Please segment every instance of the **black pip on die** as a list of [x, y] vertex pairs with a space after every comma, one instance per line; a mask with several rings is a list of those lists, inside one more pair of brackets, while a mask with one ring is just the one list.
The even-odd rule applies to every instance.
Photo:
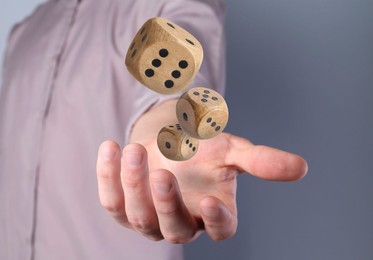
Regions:
[[158, 135], [157, 141], [158, 147], [162, 154], [167, 158], [171, 160], [180, 161], [188, 160], [196, 154], [199, 145], [199, 141], [186, 135], [182, 130], [179, 124], [171, 125], [162, 128]]
[[203, 57], [203, 50], [201, 45], [195, 37], [177, 25], [162, 18], [156, 17], [148, 20], [139, 30], [129, 48], [126, 57], [125, 63], [129, 72], [142, 84], [155, 91], [162, 94], [171, 94], [179, 92], [186, 88], [194, 78], [201, 65]]
[[215, 91], [207, 88], [193, 88], [182, 95], [178, 101], [176, 107], [176, 111], [178, 122], [185, 133], [190, 136], [197, 139], [209, 139], [221, 133], [227, 125], [229, 114], [227, 105], [223, 97]]

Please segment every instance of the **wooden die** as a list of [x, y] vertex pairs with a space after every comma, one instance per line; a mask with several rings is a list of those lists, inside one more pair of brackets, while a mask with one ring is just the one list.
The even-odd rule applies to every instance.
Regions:
[[199, 142], [195, 139], [188, 136], [183, 132], [179, 124], [171, 125], [162, 128], [158, 135], [157, 141], [158, 147], [162, 154], [167, 158], [171, 160], [180, 161], [187, 160], [193, 157], [196, 153], [198, 149]]
[[200, 87], [191, 89], [182, 95], [178, 101], [176, 107], [176, 112], [179, 123], [184, 132], [191, 137], [198, 139], [209, 139], [221, 133], [227, 125], [229, 114], [227, 105], [223, 97], [215, 91], [207, 88]]
[[141, 83], [154, 91], [163, 94], [171, 94], [180, 92], [188, 86], [194, 78], [201, 65], [203, 57], [203, 50], [201, 45], [197, 39], [191, 34], [174, 23], [159, 17], [150, 19], [144, 24], [136, 35], [128, 50], [125, 61], [128, 71]]

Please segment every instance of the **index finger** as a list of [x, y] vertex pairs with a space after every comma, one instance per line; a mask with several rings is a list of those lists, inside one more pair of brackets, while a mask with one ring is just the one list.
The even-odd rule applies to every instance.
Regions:
[[120, 179], [120, 148], [118, 144], [112, 141], [106, 141], [101, 144], [99, 149], [97, 161], [97, 175], [99, 198], [102, 205], [109, 213], [113, 218], [123, 225], [127, 226], [127, 219], [125, 213], [124, 194]]

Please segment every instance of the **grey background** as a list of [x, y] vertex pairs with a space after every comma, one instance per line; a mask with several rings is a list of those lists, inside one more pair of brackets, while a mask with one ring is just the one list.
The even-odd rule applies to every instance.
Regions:
[[[230, 240], [215, 243], [205, 236], [186, 246], [186, 259], [279, 260], [345, 260], [373, 260], [373, 39], [373, 0], [227, 0], [228, 69], [228, 83], [227, 99], [231, 114], [228, 131], [248, 138], [256, 143], [268, 145], [298, 153], [307, 159], [310, 166], [308, 176], [299, 182], [289, 183], [266, 182], [247, 175], [239, 176], [238, 195], [239, 217], [239, 228], [237, 234]], [[0, 0], [0, 51], [3, 51], [5, 38], [10, 25], [28, 13], [41, 0], [7, 1]]]
[[232, 0], [227, 2], [228, 8], [227, 22], [228, 44], [228, 82], [227, 100], [231, 113], [228, 131], [247, 137], [256, 143], [269, 145], [302, 154], [309, 162], [309, 172], [307, 178], [295, 183], [276, 183], [262, 181], [247, 175], [239, 177], [238, 197], [239, 213], [239, 229], [236, 236], [231, 240], [217, 243], [209, 241], [206, 237], [186, 247], [187, 259], [312, 260], [373, 260], [373, 34], [373, 0]]
[[[8, 0], [0, 0], [0, 72], [2, 72], [3, 56], [5, 49], [7, 38], [10, 30], [14, 24], [22, 20], [25, 16], [29, 15], [36, 6], [40, 3], [45, 2], [42, 0], [18, 0], [14, 1]], [[2, 81], [2, 73], [0, 73], [0, 84]], [[1, 83], [0, 86], [1, 89]]]

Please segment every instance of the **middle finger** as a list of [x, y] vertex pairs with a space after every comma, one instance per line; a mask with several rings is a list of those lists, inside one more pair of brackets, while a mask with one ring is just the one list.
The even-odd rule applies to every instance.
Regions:
[[125, 198], [125, 208], [128, 220], [134, 230], [151, 239], [156, 240], [162, 239], [162, 236], [160, 232], [157, 215], [151, 198], [151, 194], [149, 184], [149, 179], [147, 158], [147, 154], [145, 148], [138, 144], [131, 144], [126, 146], [123, 150], [121, 177]]

